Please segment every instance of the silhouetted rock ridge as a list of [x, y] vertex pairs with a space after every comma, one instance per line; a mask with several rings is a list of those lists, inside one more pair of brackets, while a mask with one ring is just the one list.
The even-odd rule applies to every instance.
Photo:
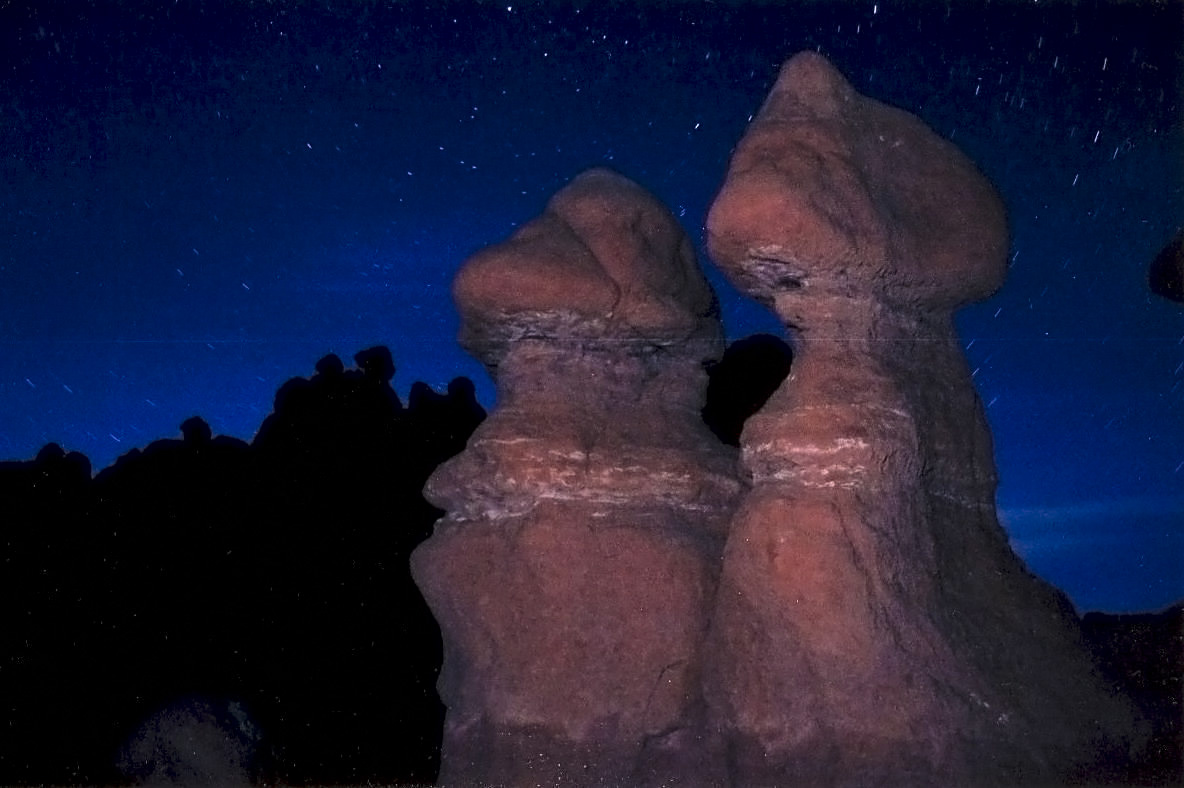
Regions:
[[409, 575], [408, 554], [428, 533], [439, 512], [421, 497], [422, 484], [439, 462], [458, 451], [484, 415], [469, 381], [457, 378], [443, 394], [418, 383], [404, 408], [390, 386], [395, 366], [386, 347], [358, 352], [351, 370], [334, 354], [321, 359], [312, 378], [295, 378], [281, 386], [272, 412], [252, 443], [215, 435], [199, 416], [181, 424], [182, 439], [159, 440], [126, 454], [92, 479], [87, 458], [51, 444], [29, 463], [0, 463], [0, 595], [1, 644], [0, 784], [115, 784], [131, 779], [146, 784], [242, 784], [245, 778], [301, 783], [430, 782], [437, 774], [443, 711], [434, 689], [441, 657], [438, 629]]

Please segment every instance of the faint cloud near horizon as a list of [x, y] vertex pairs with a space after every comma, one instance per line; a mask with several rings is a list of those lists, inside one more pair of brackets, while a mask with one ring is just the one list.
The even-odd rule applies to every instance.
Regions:
[[1100, 500], [1068, 502], [1031, 506], [999, 506], [999, 516], [1005, 525], [1024, 527], [1042, 523], [1064, 523], [1072, 521], [1109, 520], [1119, 516], [1124, 517], [1151, 516], [1155, 518], [1178, 513], [1184, 519], [1184, 496], [1157, 495], [1153, 496], [1130, 496]]
[[1147, 495], [1122, 497], [1038, 506], [1000, 507], [999, 514], [1011, 544], [1031, 570], [1068, 594], [1078, 611], [1100, 610], [1113, 613], [1157, 611], [1184, 600], [1184, 496]]
[[1138, 546], [1145, 549], [1150, 545], [1184, 547], [1184, 496], [1132, 496], [1100, 500], [1018, 507], [999, 507], [999, 518], [1016, 550], [1027, 556], [1037, 552], [1070, 550], [1089, 545]]

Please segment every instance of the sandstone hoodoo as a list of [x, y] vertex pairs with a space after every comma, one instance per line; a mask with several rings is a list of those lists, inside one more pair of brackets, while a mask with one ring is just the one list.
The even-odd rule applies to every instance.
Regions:
[[441, 626], [446, 655], [438, 688], [448, 708], [440, 782], [446, 785], [668, 784], [691, 775], [717, 784], [723, 777], [702, 702], [702, 649], [728, 522], [742, 486], [736, 475], [736, 453], [716, 440], [700, 419], [707, 381], [703, 362], [718, 358], [723, 344], [714, 295], [698, 268], [691, 243], [670, 213], [641, 187], [610, 171], [594, 170], [580, 175], [551, 199], [544, 213], [506, 240], [468, 259], [455, 281], [454, 294], [462, 319], [461, 343], [489, 367], [498, 384], [498, 405], [461, 454], [436, 470], [425, 493], [448, 513], [412, 557], [413, 573]]
[[743, 429], [741, 462], [753, 481], [731, 523], [708, 641], [705, 679], [709, 710], [727, 738], [729, 779], [733, 785], [894, 785], [1045, 784], [1127, 753], [1138, 727], [1129, 705], [1100, 681], [1082, 646], [1073, 611], [1064, 596], [1026, 571], [997, 522], [992, 441], [952, 326], [952, 310], [998, 289], [1006, 271], [1007, 236], [1003, 206], [991, 185], [958, 150], [909, 114], [860, 95], [822, 56], [803, 52], [785, 64], [771, 93], [734, 152], [726, 180], [708, 216], [708, 248], [714, 260], [741, 289], [774, 308], [794, 336], [795, 363], [790, 376]]

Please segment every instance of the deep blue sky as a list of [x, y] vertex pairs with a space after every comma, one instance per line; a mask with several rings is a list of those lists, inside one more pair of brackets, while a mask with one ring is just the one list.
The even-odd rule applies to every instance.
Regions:
[[[198, 413], [218, 432], [250, 439], [286, 378], [310, 374], [318, 357], [385, 343], [395, 354], [400, 392], [419, 379], [439, 387], [459, 373], [473, 377], [487, 406], [494, 392], [481, 367], [458, 350], [448, 284], [463, 258], [537, 214], [550, 194], [587, 166], [611, 166], [660, 195], [696, 240], [733, 146], [788, 56], [817, 47], [863, 92], [916, 113], [968, 152], [1002, 191], [1014, 232], [1010, 278], [998, 296], [961, 312], [958, 325], [995, 434], [1001, 518], [1032, 568], [1066, 589], [1080, 609], [1149, 610], [1184, 597], [1184, 309], [1149, 294], [1145, 268], [1184, 221], [1182, 3], [1129, 3], [1110, 9], [1045, 2], [780, 4], [698, 3], [57, 2], [0, 2], [0, 459], [30, 458], [49, 440], [86, 453], [98, 469], [133, 447], [178, 434], [181, 420]], [[724, 284], [705, 258], [731, 338], [780, 328], [771, 316]]]

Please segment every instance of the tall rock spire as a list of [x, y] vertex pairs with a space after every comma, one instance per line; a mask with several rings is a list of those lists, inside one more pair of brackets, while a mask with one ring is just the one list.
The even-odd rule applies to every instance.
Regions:
[[473, 255], [458, 275], [453, 291], [462, 319], [462, 344], [490, 368], [498, 384], [498, 405], [459, 456], [440, 467], [427, 484], [426, 496], [448, 513], [412, 557], [413, 573], [441, 627], [446, 655], [438, 689], [448, 707], [440, 782], [445, 785], [668, 785], [688, 775], [721, 780], [720, 760], [703, 713], [701, 649], [712, 604], [726, 524], [741, 486], [735, 474], [735, 452], [717, 441], [700, 419], [707, 379], [703, 364], [723, 350], [714, 296], [697, 265], [691, 243], [667, 209], [636, 184], [604, 169], [581, 174], [551, 199], [544, 213], [505, 241]]
[[1134, 734], [1133, 712], [1101, 683], [1085, 653], [1071, 606], [1063, 595], [1028, 572], [1012, 551], [995, 515], [996, 476], [990, 434], [951, 322], [956, 306], [991, 295], [1004, 280], [1008, 239], [1002, 202], [967, 158], [915, 117], [858, 94], [824, 58], [809, 51], [791, 58], [737, 148], [707, 223], [709, 252], [739, 288], [774, 308], [794, 336], [795, 361], [790, 377], [743, 429], [742, 462], [753, 483], [732, 521], [709, 639], [705, 686], [709, 705], [728, 741], [732, 785], [940, 785], [1049, 783], [1128, 747]]

